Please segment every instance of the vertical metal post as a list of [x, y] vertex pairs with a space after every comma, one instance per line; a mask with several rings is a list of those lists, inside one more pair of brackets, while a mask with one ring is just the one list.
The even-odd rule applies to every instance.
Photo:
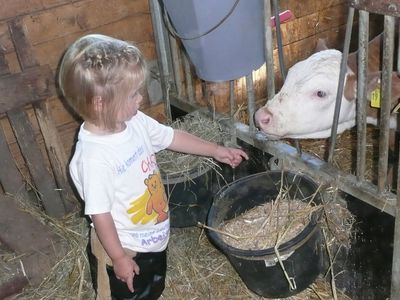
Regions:
[[381, 88], [382, 90], [381, 94], [382, 98], [381, 101], [380, 118], [379, 149], [378, 172], [378, 190], [382, 192], [387, 189], [388, 154], [389, 143], [390, 119], [392, 79], [394, 47], [394, 38], [395, 18], [390, 16], [384, 16], [384, 33], [383, 37], [382, 80]]
[[343, 93], [345, 76], [347, 71], [347, 64], [350, 45], [351, 34], [353, 22], [355, 8], [351, 7], [349, 9], [346, 27], [345, 40], [340, 69], [338, 88], [337, 93], [335, 106], [334, 117], [331, 132], [331, 138], [328, 158], [328, 162], [331, 163], [333, 162], [334, 152], [336, 144], [337, 133], [338, 123], [340, 113], [340, 109], [342, 98]]
[[236, 143], [237, 137], [236, 137], [235, 118], [235, 110], [236, 106], [235, 91], [234, 86], [235, 82], [234, 80], [230, 80], [229, 83], [229, 92], [230, 112], [230, 123], [231, 139], [232, 145], [235, 145]]
[[399, 24], [397, 26], [398, 44], [397, 51], [397, 73], [400, 74], [400, 21]]
[[357, 161], [356, 174], [359, 180], [364, 180], [364, 176], [366, 167], [366, 131], [367, 125], [366, 121], [367, 89], [368, 50], [369, 22], [369, 13], [365, 11], [359, 10], [359, 27], [358, 60], [358, 64], [357, 109], [356, 121], [357, 127]]
[[280, 27], [280, 23], [279, 10], [280, 10], [279, 5], [279, 1], [277, 0], [271, 0], [273, 1], [273, 5], [275, 18], [276, 38], [278, 42], [278, 49], [279, 65], [281, 73], [283, 80], [285, 80], [286, 76], [286, 70], [285, 63], [283, 57], [283, 53], [282, 36]]
[[160, 77], [162, 90], [165, 103], [165, 110], [166, 116], [168, 120], [172, 120], [171, 108], [170, 105], [169, 90], [170, 86], [169, 81], [170, 72], [169, 71], [167, 50], [166, 46], [168, 43], [163, 24], [163, 21], [161, 9], [158, 0], [151, 0], [149, 1], [152, 20], [154, 34], [156, 42], [156, 47], [159, 66], [161, 76]]
[[264, 25], [265, 29], [264, 44], [265, 49], [267, 84], [267, 100], [272, 99], [275, 94], [275, 76], [274, 71], [273, 48], [273, 40], [272, 36], [271, 17], [271, 5], [270, 0], [264, 0]]
[[189, 59], [188, 60], [187, 54], [182, 51], [181, 53], [183, 58], [184, 72], [185, 73], [186, 87], [188, 99], [191, 104], [194, 104], [195, 102], [194, 90], [193, 86], [192, 77]]
[[169, 35], [169, 43], [171, 51], [172, 68], [173, 70], [174, 81], [178, 98], [182, 98], [182, 90], [183, 90], [182, 86], [180, 58], [179, 57], [179, 47], [178, 49], [176, 38], [171, 35]]
[[248, 101], [248, 118], [250, 130], [254, 132], [255, 130], [254, 116], [255, 110], [255, 98], [253, 84], [253, 78], [252, 73], [251, 73], [246, 76], [246, 88]]
[[[394, 227], [393, 251], [392, 265], [391, 284], [391, 292], [390, 299], [400, 299], [400, 167], [398, 167], [397, 178], [397, 193], [396, 214]], [[400, 158], [400, 150], [398, 154]]]

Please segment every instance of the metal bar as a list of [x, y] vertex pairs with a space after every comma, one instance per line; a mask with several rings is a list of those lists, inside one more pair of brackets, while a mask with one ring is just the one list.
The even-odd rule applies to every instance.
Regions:
[[172, 116], [171, 111], [169, 93], [169, 78], [170, 74], [169, 70], [167, 52], [167, 40], [163, 24], [162, 14], [160, 6], [158, 0], [150, 0], [149, 4], [150, 4], [151, 17], [152, 17], [153, 30], [156, 42], [156, 48], [159, 66], [160, 72], [160, 78], [163, 95], [165, 103], [165, 110], [166, 116], [168, 120], [172, 120]]
[[342, 98], [344, 86], [344, 81], [347, 70], [347, 63], [351, 38], [351, 34], [354, 16], [354, 8], [350, 7], [349, 9], [346, 27], [346, 30], [344, 46], [341, 63], [338, 87], [335, 106], [334, 116], [331, 133], [331, 138], [329, 150], [328, 161], [330, 163], [334, 162], [333, 161], [334, 152], [336, 144], [338, 121], [340, 113], [340, 109]]
[[181, 53], [183, 58], [184, 72], [185, 73], [186, 87], [188, 99], [190, 103], [195, 103], [194, 89], [193, 86], [192, 77], [189, 59], [188, 60], [187, 54], [182, 51]]
[[179, 56], [179, 52], [180, 50], [178, 48], [176, 39], [171, 35], [169, 35], [169, 43], [171, 51], [172, 68], [175, 86], [178, 97], [182, 97], [182, 93], [183, 87], [182, 88], [181, 68], [181, 63]]
[[286, 76], [286, 69], [283, 57], [283, 53], [282, 36], [280, 26], [279, 7], [279, 1], [277, 0], [272, 0], [273, 2], [274, 11], [275, 19], [276, 37], [278, 44], [278, 49], [279, 65], [281, 73], [283, 80], [285, 80]]
[[267, 100], [272, 99], [275, 94], [275, 82], [274, 67], [273, 50], [273, 46], [272, 29], [270, 19], [271, 21], [271, 7], [270, 0], [264, 0], [264, 6], [265, 36], [264, 40], [265, 52], [266, 63], [267, 83]]
[[398, 40], [397, 55], [397, 72], [399, 76], [400, 72], [400, 21], [399, 24], [397, 26], [397, 36], [398, 34], [397, 38]]
[[248, 100], [247, 102], [248, 104], [248, 118], [250, 129], [253, 131], [255, 131], [254, 115], [255, 111], [255, 99], [253, 83], [253, 78], [252, 73], [251, 73], [246, 76], [246, 88]]
[[396, 0], [397, 1], [389, 0], [351, 0], [349, 4], [351, 6], [357, 9], [367, 11], [371, 13], [379, 14], [383, 15], [387, 15], [396, 17], [400, 17], [400, 2]]
[[382, 75], [381, 93], [382, 97], [381, 101], [380, 118], [379, 150], [378, 171], [378, 187], [379, 191], [384, 191], [387, 187], [388, 157], [390, 124], [389, 123], [391, 105], [393, 60], [394, 50], [394, 40], [395, 18], [390, 16], [385, 16], [384, 19], [383, 52]]
[[[391, 295], [390, 299], [400, 299], [400, 164], [397, 171], [397, 196], [396, 211], [395, 215], [396, 215], [394, 227], [393, 252], [392, 264], [391, 285]], [[398, 154], [400, 158], [400, 149]]]
[[366, 136], [367, 122], [366, 122], [367, 86], [368, 53], [369, 20], [369, 13], [364, 11], [359, 11], [359, 32], [358, 55], [358, 64], [357, 109], [356, 123], [357, 125], [357, 159], [356, 174], [359, 180], [364, 180], [364, 176], [366, 168]]
[[229, 83], [229, 92], [230, 112], [230, 118], [231, 122], [230, 126], [231, 140], [232, 144], [236, 144], [236, 132], [234, 124], [235, 122], [236, 98], [235, 100], [235, 82], [234, 80], [230, 80]]

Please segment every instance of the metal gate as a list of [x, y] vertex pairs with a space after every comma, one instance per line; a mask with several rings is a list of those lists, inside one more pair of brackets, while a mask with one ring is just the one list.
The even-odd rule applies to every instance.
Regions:
[[[348, 194], [357, 198], [395, 217], [400, 208], [397, 194], [400, 198], [400, 171], [397, 165], [397, 189], [395, 194], [388, 189], [389, 130], [390, 104], [392, 82], [391, 78], [395, 56], [397, 61], [396, 69], [400, 73], [400, 52], [395, 52], [396, 21], [400, 14], [400, 1], [350, 0], [342, 60], [332, 133], [330, 140], [329, 157], [326, 162], [307, 152], [302, 152], [297, 143], [294, 147], [282, 142], [270, 141], [256, 129], [252, 117], [255, 111], [255, 100], [252, 74], [246, 75], [248, 121], [246, 125], [233, 119], [234, 101], [233, 83], [230, 81], [230, 105], [231, 111], [229, 120], [225, 122], [234, 132], [237, 138], [273, 156], [270, 162], [271, 167], [295, 170], [307, 174], [321, 184], [333, 186]], [[160, 69], [160, 78], [166, 107], [167, 117], [171, 118], [171, 104], [187, 112], [195, 110], [201, 110], [211, 114], [206, 110], [196, 106], [189, 61], [178, 46], [173, 36], [168, 33], [163, 20], [163, 12], [158, 0], [151, 0], [150, 3]], [[379, 141], [378, 182], [374, 184], [365, 179], [366, 115], [367, 67], [369, 26], [371, 13], [383, 15], [384, 22], [381, 89], [381, 99]], [[342, 171], [332, 165], [336, 143], [336, 132], [346, 70], [355, 13], [358, 13], [358, 68], [357, 111], [356, 119], [357, 129], [357, 143], [356, 174], [353, 175]], [[272, 15], [270, 0], [264, 0], [265, 29], [265, 48], [267, 80], [267, 98], [270, 99], [275, 95], [272, 29], [270, 21]], [[396, 217], [395, 224], [394, 250], [393, 257], [391, 299], [400, 299], [400, 219]], [[182, 87], [178, 64], [178, 52], [183, 59], [183, 66], [186, 85]], [[279, 18], [275, 12], [277, 27], [277, 37], [279, 34]], [[186, 99], [180, 98], [185, 87]], [[278, 1], [272, 0], [275, 8]]]

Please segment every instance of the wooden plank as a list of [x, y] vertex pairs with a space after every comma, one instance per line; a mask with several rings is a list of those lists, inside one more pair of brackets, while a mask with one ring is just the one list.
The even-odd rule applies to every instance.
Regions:
[[14, 159], [11, 153], [5, 138], [3, 130], [0, 130], [0, 166], [1, 164], [0, 173], [0, 180], [3, 190], [7, 193], [11, 195], [17, 196], [25, 200], [29, 199], [28, 195], [25, 188], [25, 182], [21, 174], [16, 166]]
[[[298, 18], [281, 25], [283, 44], [288, 45], [301, 40], [309, 37], [314, 36], [322, 32], [329, 30], [333, 30], [346, 24], [347, 18], [347, 8], [341, 5], [339, 5], [330, 8], [318, 13], [313, 13], [301, 18]], [[276, 39], [275, 34], [273, 39]]]
[[[53, 119], [47, 108], [45, 101], [34, 103], [34, 108], [41, 131], [44, 138], [45, 144], [54, 175], [49, 172], [47, 173], [42, 173], [50, 176], [46, 181], [46, 191], [53, 186], [55, 187], [56, 183], [53, 183], [54, 178], [58, 184], [58, 189], [64, 192], [65, 199], [63, 200], [70, 199], [69, 203], [73, 203], [74, 198], [72, 190], [68, 182], [66, 173], [67, 167], [67, 158], [64, 150]], [[21, 19], [17, 18], [10, 22], [9, 26], [11, 35], [16, 49], [20, 64], [22, 69], [26, 70], [38, 64], [32, 53], [32, 48], [25, 34], [23, 24]], [[46, 194], [42, 198], [45, 207], [49, 207], [57, 213], [60, 211], [65, 211], [65, 207], [66, 201], [63, 202], [62, 199], [48, 199]], [[59, 193], [54, 193], [54, 192], [47, 196], [53, 197], [60, 197]], [[60, 208], [54, 208], [54, 205], [60, 205]], [[21, 142], [19, 139], [19, 143], [21, 146]], [[34, 176], [31, 170], [32, 177]], [[42, 171], [46, 170], [44, 167]], [[38, 181], [34, 178], [36, 183]], [[50, 203], [45, 203], [50, 201]]]
[[7, 113], [9, 119], [19, 144], [20, 148], [30, 172], [37, 190], [42, 201], [43, 206], [49, 216], [56, 217], [62, 217], [65, 213], [65, 208], [52, 175], [43, 163], [43, 156], [34, 138], [34, 134], [25, 112], [20, 110], [18, 111], [11, 111]]
[[36, 58], [41, 65], [48, 64], [55, 70], [60, 60], [62, 55], [69, 45], [73, 43], [77, 39], [83, 35], [96, 32], [97, 33], [108, 35], [125, 40], [133, 41], [148, 60], [156, 59], [156, 54], [154, 41], [152, 35], [152, 31], [148, 31], [150, 24], [142, 22], [146, 19], [141, 17], [137, 18], [131, 17], [117, 22], [105, 25], [85, 31], [78, 32], [64, 37], [39, 44], [34, 46], [33, 50]]
[[[312, 0], [299, 1], [297, 0], [289, 0], [285, 1], [280, 1], [280, 11], [289, 10], [293, 13], [296, 18], [300, 18], [316, 12], [319, 12], [336, 5], [347, 6], [347, 0], [318, 0], [320, 1]], [[271, 13], [274, 14], [274, 11]]]
[[24, 106], [27, 104], [49, 97], [55, 93], [55, 90], [52, 72], [48, 65], [36, 67], [27, 70], [23, 73], [17, 74], [12, 74], [0, 77], [0, 114], [10, 110]]
[[14, 50], [14, 46], [13, 45], [9, 34], [8, 25], [6, 22], [0, 22], [0, 43], [2, 51], [3, 51], [6, 53], [12, 52]]
[[35, 106], [35, 111], [40, 127], [45, 143], [45, 144], [52, 168], [56, 182], [64, 203], [66, 211], [73, 211], [77, 206], [77, 200], [75, 197], [67, 177], [67, 172], [68, 168], [67, 166], [68, 158], [61, 141], [61, 137], [52, 118], [46, 101], [40, 101]]
[[[29, 30], [29, 35], [32, 45], [34, 45], [75, 33], [83, 32], [130, 17], [141, 19], [145, 17], [150, 24], [151, 20], [148, 1], [138, 0], [97, 0], [95, 1], [80, 1], [73, 5], [66, 5], [47, 10], [34, 15], [24, 17], [23, 22]], [[140, 30], [140, 28], [131, 27], [131, 31]]]
[[[3, 190], [7, 193], [12, 195], [19, 196], [23, 199], [29, 199], [25, 187], [25, 182], [23, 178], [16, 165], [7, 143], [7, 140], [5, 136], [4, 131], [0, 129], [0, 180]], [[5, 74], [9, 72], [9, 70], [4, 54], [0, 48], [0, 74]]]
[[0, 76], [9, 73], [9, 67], [7, 62], [5, 58], [5, 54], [2, 48], [0, 46]]
[[69, 2], [72, 0], [28, 0], [30, 1], [22, 0], [3, 0], [1, 4], [2, 8], [0, 11], [0, 20], [11, 18], [16, 16], [21, 15], [32, 13], [43, 10], [43, 9]]

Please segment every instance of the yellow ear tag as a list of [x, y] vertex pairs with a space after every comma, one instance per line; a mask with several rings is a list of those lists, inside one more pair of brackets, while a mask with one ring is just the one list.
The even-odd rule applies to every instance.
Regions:
[[378, 108], [380, 108], [380, 103], [381, 97], [380, 88], [377, 88], [371, 92], [371, 104], [370, 102], [371, 107]]

